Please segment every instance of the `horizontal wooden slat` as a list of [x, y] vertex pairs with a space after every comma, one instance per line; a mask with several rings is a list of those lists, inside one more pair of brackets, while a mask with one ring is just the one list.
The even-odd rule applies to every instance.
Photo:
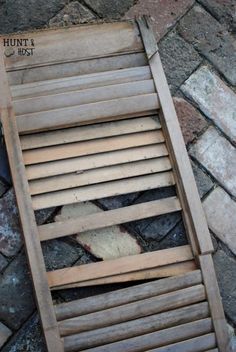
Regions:
[[129, 303], [157, 295], [159, 295], [176, 290], [196, 285], [202, 283], [202, 276], [200, 270], [196, 270], [196, 271], [176, 277], [158, 280], [110, 292], [102, 294], [96, 296], [96, 300], [92, 297], [80, 299], [69, 302], [56, 305], [54, 307], [56, 315], [58, 321], [95, 312], [98, 311]]
[[61, 336], [66, 336], [85, 331], [102, 328], [108, 326], [121, 323], [151, 315], [163, 312], [167, 310], [175, 309], [181, 307], [195, 303], [200, 302], [205, 299], [205, 290], [202, 284], [183, 289], [157, 296], [112, 308], [82, 316], [60, 321], [58, 324]]
[[207, 302], [201, 303], [161, 313], [115, 325], [74, 335], [64, 337], [64, 344], [65, 352], [82, 350], [101, 345], [105, 342], [109, 343], [145, 334], [181, 324], [209, 317], [209, 308]]
[[47, 273], [49, 286], [54, 287], [71, 283], [88, 280], [115, 275], [161, 266], [185, 261], [194, 259], [189, 245], [179, 247], [131, 256], [119, 258], [112, 260], [84, 265], [52, 271]]
[[108, 197], [129, 193], [170, 186], [175, 184], [173, 174], [170, 170], [162, 173], [140, 176], [127, 179], [123, 180], [112, 181], [105, 183], [98, 184], [86, 186], [80, 188], [58, 191], [55, 192], [32, 196], [32, 201], [34, 210], [63, 205], [98, 199]]
[[124, 52], [135, 52], [143, 50], [143, 46], [137, 30], [134, 24], [130, 22], [116, 23], [105, 23], [94, 26], [92, 25], [74, 26], [65, 30], [64, 28], [41, 31], [37, 31], [18, 34], [11, 36], [4, 35], [4, 38], [24, 39], [33, 38], [36, 44], [35, 51], [33, 56], [13, 56], [6, 58], [6, 67], [9, 71], [21, 68], [40, 66], [55, 63], [72, 61], [92, 57], [106, 56]]
[[114, 122], [110, 122], [86, 126], [76, 127], [53, 131], [37, 133], [30, 135], [25, 135], [21, 136], [21, 142], [22, 150], [34, 149], [48, 146], [78, 142], [94, 139], [114, 136], [154, 130], [162, 128], [161, 127], [157, 117], [145, 117], [143, 118], [136, 118], [127, 120], [123, 120]]
[[205, 335], [199, 337], [193, 338], [189, 340], [166, 346], [167, 347], [162, 347], [150, 350], [149, 352], [202, 352], [207, 350], [205, 349], [214, 348], [216, 345], [216, 340], [215, 335], [216, 334], [213, 333]]
[[166, 278], [184, 274], [188, 273], [197, 269], [196, 264], [194, 260], [186, 261], [186, 262], [171, 264], [155, 268], [145, 270], [141, 270], [130, 273], [125, 274], [115, 275], [103, 278], [89, 280], [70, 284], [59, 286], [50, 290], [58, 290], [72, 288], [85, 287], [89, 287], [97, 285], [103, 285], [128, 282], [139, 281], [161, 278]]
[[129, 82], [133, 82], [151, 79], [151, 75], [150, 71], [149, 66], [145, 66], [141, 67], [137, 67], [125, 69], [121, 69], [112, 71], [108, 71], [96, 73], [82, 74], [78, 75], [78, 70], [75, 76], [68, 77], [64, 78], [52, 79], [40, 80], [39, 82], [35, 82], [17, 85], [11, 87], [12, 94], [15, 104], [20, 99], [24, 99], [28, 97], [38, 97], [47, 95], [63, 93], [78, 90], [85, 90], [91, 88], [99, 87], [103, 87], [115, 84], [120, 84]]
[[131, 97], [116, 99], [77, 106], [49, 111], [23, 115], [17, 117], [18, 132], [28, 132], [47, 129], [48, 128], [53, 128], [73, 125], [74, 124], [94, 122], [95, 121], [100, 122], [107, 118], [116, 118], [123, 115], [148, 112], [159, 108], [159, 105], [157, 96], [154, 92], [153, 94], [148, 94]]
[[[167, 344], [174, 343], [205, 334], [212, 332], [212, 322], [210, 318], [200, 320], [180, 325], [176, 327], [172, 327], [164, 330], [147, 334], [105, 345], [89, 349], [86, 351], [93, 352], [108, 352], [112, 351], [121, 352], [140, 352], [149, 350], [151, 348], [162, 346]], [[76, 351], [74, 349], [66, 351]]]
[[143, 81], [131, 82], [119, 84], [112, 85], [108, 85], [104, 87], [99, 87], [60, 93], [60, 94], [47, 95], [18, 100], [14, 102], [14, 107], [16, 115], [20, 115], [29, 114], [57, 109], [61, 109], [84, 104], [88, 104], [106, 100], [117, 99], [132, 96], [155, 93], [154, 85], [152, 80], [145, 80]]
[[102, 139], [98, 139], [87, 141], [71, 143], [65, 145], [61, 145], [41, 148], [32, 150], [28, 150], [23, 152], [23, 157], [25, 165], [35, 164], [44, 162], [57, 160], [76, 157], [93, 154], [102, 153], [110, 151], [119, 150], [140, 146], [153, 144], [160, 143], [164, 142], [164, 137], [162, 131], [158, 130], [159, 131], [151, 131], [143, 132], [127, 135], [109, 137]]
[[[46, 66], [33, 67], [20, 70], [8, 71], [8, 76], [10, 86], [16, 85], [20, 85], [28, 83], [38, 82], [42, 81], [75, 76], [79, 74], [83, 75], [101, 72], [120, 70], [122, 69], [139, 67], [147, 65], [147, 60], [146, 56], [143, 51], [139, 53], [117, 54], [118, 55], [96, 58], [91, 58], [77, 61], [73, 61], [73, 65], [71, 62], [63, 62], [56, 64], [50, 64]], [[20, 95], [20, 91], [18, 90], [18, 91]]]
[[152, 159], [119, 165], [112, 166], [91, 170], [85, 171], [82, 173], [76, 173], [52, 177], [51, 178], [35, 180], [31, 181], [29, 185], [31, 195], [41, 194], [55, 191], [73, 188], [88, 185], [111, 181], [120, 179], [127, 178], [144, 175], [167, 171], [171, 169], [171, 165], [168, 158], [159, 158], [155, 159]]
[[38, 229], [41, 242], [42, 241], [74, 234], [101, 228], [120, 224], [142, 219], [149, 217], [158, 216], [162, 214], [169, 213], [181, 210], [180, 203], [176, 197], [172, 197], [164, 199], [158, 200], [127, 206], [125, 207], [94, 214], [90, 214], [85, 216], [47, 224], [39, 226]]
[[110, 152], [99, 154], [97, 154], [57, 161], [34, 165], [26, 166], [26, 173], [29, 180], [34, 179], [53, 176], [57, 175], [70, 173], [75, 172], [82, 172], [86, 170], [113, 165], [141, 160], [154, 158], [161, 157], [168, 155], [167, 149], [164, 144], [156, 144], [142, 147], [138, 147]]

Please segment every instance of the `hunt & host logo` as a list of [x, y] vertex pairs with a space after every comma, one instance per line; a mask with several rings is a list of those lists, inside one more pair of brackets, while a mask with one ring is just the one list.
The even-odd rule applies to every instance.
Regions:
[[24, 56], [31, 56], [34, 54], [35, 46], [34, 39], [22, 38], [3, 38], [3, 45], [5, 48], [5, 53], [6, 57], [9, 57], [13, 55]]

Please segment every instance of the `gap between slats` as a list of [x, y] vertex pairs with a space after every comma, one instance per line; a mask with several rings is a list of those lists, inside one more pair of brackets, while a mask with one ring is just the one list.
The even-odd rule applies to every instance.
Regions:
[[156, 93], [115, 99], [77, 106], [49, 111], [42, 112], [17, 116], [17, 124], [19, 133], [26, 132], [30, 132], [61, 127], [69, 126], [82, 123], [100, 122], [105, 119], [119, 119], [119, 116], [126, 116], [130, 114], [135, 114], [140, 113], [144, 114], [151, 111], [154, 111], [159, 108], [159, 104], [157, 94]]
[[197, 285], [202, 283], [202, 275], [200, 270], [194, 270], [196, 271], [175, 277], [163, 279], [136, 285], [131, 287], [121, 289], [97, 295], [95, 300], [93, 296], [55, 305], [54, 307], [56, 315], [58, 321], [95, 312], [129, 303], [158, 295]]
[[[194, 260], [187, 261], [178, 263], [165, 265], [160, 267], [144, 270], [135, 271], [131, 273], [110, 276], [103, 278], [89, 280], [60, 286], [55, 287], [56, 290], [63, 289], [83, 287], [89, 287], [97, 285], [103, 285], [128, 282], [149, 280], [152, 279], [171, 277], [180, 275], [188, 273], [197, 269], [197, 266]], [[54, 291], [54, 288], [50, 289]]]
[[163, 187], [171, 186], [175, 184], [173, 173], [169, 171], [161, 173], [141, 176], [116, 181], [112, 181], [104, 183], [80, 187], [80, 188], [58, 191], [32, 196], [32, 202], [34, 210], [42, 209], [51, 207], [75, 203], [107, 197], [109, 197], [129, 193], [147, 190]]
[[149, 145], [141, 147], [137, 147], [110, 152], [103, 153], [68, 159], [56, 161], [52, 161], [47, 163], [37, 164], [26, 166], [26, 174], [28, 179], [30, 180], [70, 173], [77, 172], [81, 172], [92, 169], [114, 165], [127, 163], [135, 161], [155, 158], [167, 156], [168, 154], [165, 144], [157, 144], [153, 145]]
[[23, 152], [23, 157], [25, 165], [29, 165], [51, 161], [70, 158], [93, 154], [101, 153], [110, 151], [119, 150], [140, 146], [155, 144], [164, 142], [164, 138], [163, 134], [161, 130], [142, 132], [133, 134], [103, 138], [104, 139], [96, 139], [88, 141], [78, 142], [55, 146], [41, 148], [37, 149], [29, 150]]
[[84, 141], [89, 140], [122, 135], [133, 133], [149, 131], [153, 130], [157, 130], [161, 128], [160, 124], [156, 116], [153, 117], [135, 118], [127, 120], [123, 120], [114, 122], [110, 122], [85, 126], [69, 128], [65, 129], [46, 132], [37, 133], [30, 135], [24, 135], [20, 137], [21, 142], [22, 150], [26, 150], [45, 147], [48, 146], [64, 144]]
[[111, 260], [73, 267], [47, 272], [49, 286], [54, 287], [87, 280], [96, 279], [113, 275], [117, 275], [130, 272], [147, 269], [154, 268], [165, 265], [192, 260], [193, 257], [190, 245], [163, 250], [124, 257]]

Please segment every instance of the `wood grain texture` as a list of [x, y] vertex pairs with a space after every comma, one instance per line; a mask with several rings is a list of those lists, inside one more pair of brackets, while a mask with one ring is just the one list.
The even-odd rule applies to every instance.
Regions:
[[168, 293], [158, 296], [145, 299], [135, 302], [93, 313], [65, 320], [58, 323], [61, 336], [66, 336], [81, 332], [105, 327], [155, 314], [174, 309], [195, 303], [200, 302], [205, 299], [205, 291], [203, 285], [198, 285], [191, 287]]
[[185, 261], [194, 259], [189, 245], [164, 250], [125, 257], [119, 258], [112, 260], [84, 265], [52, 271], [47, 273], [48, 277], [49, 287], [55, 287], [61, 285], [105, 277], [113, 275], [117, 275], [156, 267]]
[[116, 150], [120, 150], [140, 146], [160, 143], [164, 142], [164, 137], [161, 130], [156, 131], [151, 131], [143, 132], [127, 135], [117, 136], [91, 140], [87, 141], [71, 143], [64, 145], [60, 145], [24, 151], [23, 153], [23, 157], [25, 165], [29, 165], [51, 161], [70, 158], [82, 156], [107, 152]]
[[12, 71], [8, 71], [9, 84], [13, 87], [16, 85], [22, 85], [22, 89], [24, 84], [33, 83], [47, 80], [58, 79], [62, 79], [68, 77], [72, 77], [78, 75], [78, 71], [80, 75], [85, 75], [102, 72], [119, 70], [128, 68], [132, 68], [146, 66], [147, 62], [146, 56], [143, 51], [136, 53], [123, 53], [111, 56], [95, 58], [90, 58], [82, 60], [74, 61], [72, 65], [71, 62], [65, 62], [50, 64], [46, 66], [33, 67], [19, 70]]
[[55, 222], [39, 226], [38, 228], [40, 240], [43, 241], [51, 239], [75, 234], [83, 232], [121, 224], [150, 217], [182, 210], [181, 209], [179, 202], [176, 197], [171, 197], [165, 199], [157, 200], [139, 204], [132, 205], [108, 211], [91, 214], [73, 219], [67, 219], [69, 220]]
[[120, 165], [106, 167], [93, 170], [84, 171], [83, 173], [71, 174], [53, 177], [46, 179], [35, 180], [30, 182], [29, 185], [31, 195], [41, 194], [55, 191], [68, 189], [111, 181], [133, 177], [167, 171], [171, 169], [171, 166], [168, 158], [160, 158], [156, 159], [141, 161]]
[[180, 289], [197, 285], [202, 283], [202, 276], [200, 270], [195, 270], [195, 271], [176, 277], [163, 279], [141, 284], [131, 287], [125, 288], [102, 294], [96, 296], [96, 300], [92, 297], [80, 299], [65, 303], [59, 304], [54, 307], [56, 315], [58, 321], [74, 317], [92, 313], [98, 311], [129, 303], [157, 295], [159, 295]]
[[[90, 25], [74, 26], [65, 30], [65, 28], [36, 31], [29, 33], [14, 34], [13, 38], [18, 39], [33, 38], [37, 46], [34, 55], [30, 58], [26, 56], [16, 56], [7, 58], [5, 67], [9, 70], [13, 70], [53, 64], [63, 62], [69, 62], [76, 61], [80, 59], [109, 56], [123, 52], [138, 52], [144, 50], [141, 41], [138, 35], [138, 31], [134, 29], [134, 25], [130, 22], [117, 22], [115, 23], [105, 23], [94, 25]], [[4, 37], [12, 38], [5, 35]]]
[[212, 333], [211, 334], [207, 334], [202, 336], [196, 337], [186, 341], [177, 343], [176, 344], [172, 344], [165, 347], [156, 348], [149, 351], [150, 352], [203, 352], [207, 350], [205, 349], [214, 348], [216, 345], [216, 340], [215, 335], [216, 334]]
[[[93, 352], [108, 352], [112, 351], [121, 352], [140, 352], [149, 350], [152, 348], [161, 347], [161, 346], [179, 342], [180, 341], [187, 340], [194, 337], [212, 332], [212, 322], [210, 318], [206, 318], [201, 320], [180, 325], [176, 327], [167, 328], [163, 330], [139, 336], [108, 344], [98, 347], [88, 349], [88, 351]], [[76, 351], [73, 348], [72, 351]], [[106, 343], [106, 341], [103, 342]]]
[[156, 94], [146, 94], [144, 95], [115, 99], [77, 106], [60, 109], [56, 109], [51, 111], [40, 112], [31, 114], [21, 115], [17, 117], [18, 132], [29, 132], [68, 126], [69, 127], [76, 124], [94, 122], [100, 122], [106, 119], [111, 119], [115, 120], [119, 118], [119, 116], [125, 116], [131, 114], [141, 113], [145, 115], [145, 113], [158, 109], [159, 107], [158, 99]]
[[[183, 138], [174, 106], [163, 69], [158, 51], [149, 59], [149, 63], [161, 107], [160, 119], [167, 142], [167, 147], [169, 151], [176, 177], [178, 192], [183, 209], [183, 215], [188, 235], [190, 239], [193, 250], [196, 255], [200, 253], [210, 253], [214, 251], [212, 243], [204, 214], [194, 178], [188, 155], [185, 146]], [[145, 26], [144, 22], [139, 22], [141, 34], [144, 32], [143, 40], [146, 51], [148, 50], [149, 42], [145, 40], [147, 33]], [[153, 38], [153, 33], [149, 29], [149, 36]]]
[[143, 118], [136, 118], [128, 120], [123, 120], [114, 122], [110, 122], [86, 126], [76, 127], [46, 132], [37, 133], [30, 135], [24, 135], [20, 137], [21, 142], [22, 150], [26, 150], [40, 148], [48, 146], [58, 145], [102, 138], [114, 136], [118, 136], [133, 133], [157, 130], [161, 128], [160, 124], [157, 117], [145, 117]]
[[1, 99], [0, 97], [1, 115], [1, 119], [12, 177], [23, 231], [25, 246], [30, 267], [31, 274], [33, 279], [33, 285], [43, 327], [47, 348], [49, 352], [53, 352], [56, 350], [59, 352], [63, 352], [63, 346], [60, 338], [50, 292], [47, 281], [45, 266], [34, 214], [30, 197], [28, 185], [23, 164], [23, 160], [20, 145], [20, 141], [18, 136], [15, 116], [11, 104], [11, 98], [6, 75], [3, 58], [3, 49], [0, 44], [0, 72], [1, 78], [0, 83]]
[[[105, 87], [108, 85], [121, 84], [151, 79], [151, 74], [149, 66], [144, 66], [140, 67], [133, 67], [126, 69], [109, 70], [109, 66], [102, 70], [106, 72], [99, 72], [83, 74], [78, 70], [75, 75], [63, 78], [61, 77], [54, 79], [49, 79], [48, 77], [44, 81], [42, 78], [36, 82], [21, 84], [13, 86], [11, 88], [14, 103], [18, 103], [22, 99], [36, 97], [34, 98], [44, 97], [47, 95], [56, 94], [87, 89], [92, 88]], [[80, 75], [78, 75], [79, 71]]]
[[74, 106], [78, 106], [84, 104], [88, 104], [106, 100], [118, 99], [121, 98], [141, 95], [144, 94], [150, 94], [154, 92], [154, 85], [152, 80], [146, 80], [142, 81], [132, 82], [112, 85], [108, 85], [104, 87], [99, 87], [73, 91], [69, 92], [68, 91], [58, 94], [44, 95], [44, 96], [28, 98], [15, 101], [13, 105], [16, 115], [21, 115], [30, 114], [57, 109], [62, 109]]
[[166, 147], [164, 143], [160, 144], [150, 145], [145, 146], [137, 147], [99, 154], [89, 155], [88, 156], [66, 159], [67, 160], [52, 161], [47, 163], [30, 165], [31, 166], [26, 166], [26, 173], [29, 180], [36, 179], [70, 173], [75, 173], [84, 172], [85, 170], [89, 170], [113, 165], [124, 164], [130, 162], [167, 156], [168, 154]]
[[223, 308], [220, 294], [214, 267], [212, 257], [209, 253], [208, 255], [203, 255], [199, 256], [200, 267], [201, 267], [203, 278], [205, 285], [207, 296], [210, 308], [217, 340], [217, 346], [220, 352], [230, 351], [230, 340], [227, 327]]
[[141, 281], [153, 279], [159, 279], [172, 277], [188, 273], [197, 269], [197, 266], [194, 260], [187, 261], [178, 263], [165, 265], [160, 267], [145, 270], [141, 270], [130, 273], [110, 276], [103, 278], [89, 280], [70, 284], [59, 286], [51, 289], [53, 290], [66, 289], [70, 288], [89, 287], [97, 285], [105, 285], [109, 284], [130, 282], [137, 281]]
[[76, 203], [85, 201], [114, 196], [135, 192], [158, 188], [170, 186], [174, 185], [175, 181], [173, 175], [171, 171], [169, 171], [160, 173], [135, 177], [131, 178], [127, 178], [125, 182], [122, 180], [110, 181], [110, 182], [86, 186], [73, 189], [57, 191], [40, 195], [32, 196], [32, 201], [34, 210], [48, 208], [53, 206], [57, 206]]
[[64, 337], [64, 345], [65, 351], [76, 351], [86, 349], [104, 344], [104, 341], [110, 343], [137, 336], [146, 334], [173, 326], [174, 326], [209, 317], [209, 310], [207, 302], [196, 304], [189, 306], [176, 309], [162, 313], [156, 314], [142, 318], [99, 329]]

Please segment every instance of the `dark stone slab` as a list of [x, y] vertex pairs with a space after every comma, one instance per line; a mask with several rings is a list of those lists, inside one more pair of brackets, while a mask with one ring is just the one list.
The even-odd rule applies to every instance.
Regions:
[[71, 266], [81, 257], [85, 254], [85, 252], [82, 247], [81, 247], [75, 242], [68, 243], [63, 240], [53, 240], [47, 241], [42, 243], [42, 247], [47, 271], [59, 269]]
[[4, 322], [7, 326], [14, 330], [17, 330], [33, 312], [35, 309], [35, 305], [33, 292], [30, 275], [25, 254], [21, 253], [11, 262], [3, 274], [0, 280], [0, 295], [1, 299], [0, 312], [0, 320]]
[[[171, 230], [180, 219], [180, 213], [171, 213], [173, 214], [168, 214], [157, 217], [148, 218], [139, 221], [135, 221], [131, 223], [125, 224], [125, 228], [129, 231], [134, 234], [138, 234], [140, 236], [146, 241], [152, 240], [159, 241]], [[175, 188], [173, 187], [165, 187], [167, 188], [162, 188], [144, 192], [141, 196], [137, 198], [134, 204], [138, 204], [144, 202], [170, 197], [176, 195]]]
[[38, 315], [34, 314], [22, 327], [7, 344], [3, 349], [2, 352], [47, 352], [46, 345], [45, 345], [40, 324]]
[[87, 8], [81, 4], [77, 1], [72, 1], [61, 10], [56, 16], [51, 19], [50, 18], [49, 25], [52, 26], [59, 26], [72, 25], [84, 23], [92, 21], [96, 19], [96, 16]]
[[225, 31], [224, 27], [200, 6], [194, 6], [188, 13], [187, 15], [183, 17], [178, 26], [178, 31], [184, 39], [190, 43], [205, 57], [217, 68], [232, 85], [236, 85], [236, 69], [235, 71], [236, 53], [233, 39], [229, 33]]
[[104, 18], [118, 18], [124, 14], [133, 5], [135, 1], [133, 0], [95, 0], [97, 1], [91, 0], [84, 0], [84, 3], [97, 14], [98, 14], [99, 17]]
[[217, 276], [221, 294], [223, 300], [223, 304], [224, 308], [226, 314], [235, 325], [236, 323], [236, 260], [229, 256], [222, 250], [218, 250], [213, 257]]
[[189, 144], [190, 143], [201, 133], [206, 129], [208, 125], [206, 120], [196, 108], [184, 99], [183, 98], [175, 97], [174, 99], [174, 103], [176, 111], [180, 125], [182, 133], [184, 138], [185, 144]]
[[[18, 211], [16, 203], [15, 195], [13, 189], [10, 189], [0, 200], [0, 252], [6, 256], [10, 257], [16, 255], [21, 248], [23, 242], [22, 237]], [[50, 209], [42, 210], [36, 212], [36, 217], [38, 225], [40, 225], [46, 221], [51, 215], [54, 212], [55, 208], [48, 208]]]
[[170, 88], [173, 94], [177, 89], [191, 74], [195, 70], [202, 60], [194, 48], [176, 33], [173, 31], [166, 36], [159, 44], [159, 50], [161, 58]]
[[0, 33], [8, 33], [25, 30], [33, 28], [40, 28], [44, 27], [51, 18], [62, 9], [66, 2], [65, 0], [33, 0], [29, 1], [19, 0], [4, 0], [1, 1], [0, 14]]
[[201, 198], [208, 192], [210, 191], [210, 190], [214, 185], [214, 184], [211, 179], [203, 170], [198, 167], [198, 165], [193, 162], [191, 163], [193, 170], [193, 174], [194, 172], [195, 179], [198, 189], [199, 194]]
[[105, 198], [97, 200], [96, 203], [97, 204], [104, 209], [108, 210], [111, 209], [116, 209], [122, 207], [131, 205], [139, 195], [141, 193], [136, 193], [131, 193], [119, 196]]
[[235, 33], [236, 31], [236, 4], [235, 0], [198, 0], [198, 2], [202, 4], [218, 21], [227, 26], [228, 30], [229, 30]]

